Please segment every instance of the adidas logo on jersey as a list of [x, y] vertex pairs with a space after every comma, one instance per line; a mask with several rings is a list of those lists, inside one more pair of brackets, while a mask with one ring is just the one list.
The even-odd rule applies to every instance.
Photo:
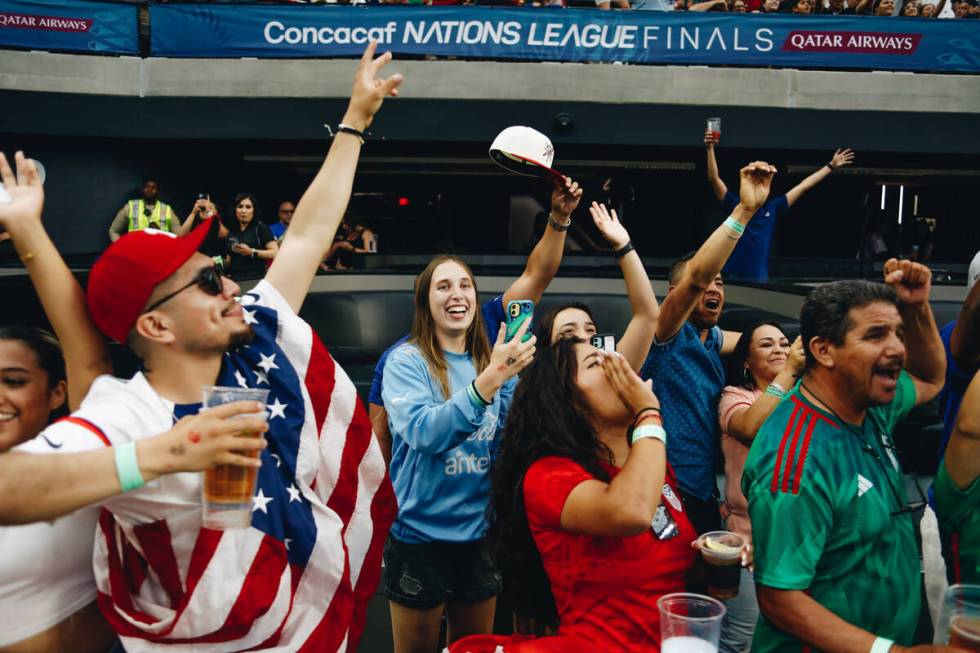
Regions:
[[858, 497], [862, 496], [869, 490], [873, 487], [873, 483], [869, 480], [858, 473], [857, 477], [858, 493]]

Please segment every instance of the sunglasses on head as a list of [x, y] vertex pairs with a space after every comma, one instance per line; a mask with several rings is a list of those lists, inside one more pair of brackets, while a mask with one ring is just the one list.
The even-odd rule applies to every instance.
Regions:
[[157, 301], [147, 308], [144, 312], [148, 312], [153, 310], [183, 291], [194, 286], [198, 286], [203, 291], [213, 296], [216, 296], [222, 293], [223, 287], [222, 277], [224, 276], [223, 272], [213, 265], [199, 269], [197, 273], [192, 281]]

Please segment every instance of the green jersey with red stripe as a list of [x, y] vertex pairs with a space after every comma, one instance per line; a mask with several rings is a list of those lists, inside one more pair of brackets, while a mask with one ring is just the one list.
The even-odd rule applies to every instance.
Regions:
[[[910, 513], [902, 511], [906, 504], [903, 475], [892, 448], [891, 433], [896, 423], [915, 405], [915, 387], [910, 377], [902, 371], [893, 402], [868, 409], [863, 425], [845, 425], [836, 416], [819, 408], [802, 395], [798, 386], [775, 410], [759, 430], [746, 461], [742, 482], [748, 502], [754, 542], [756, 582], [776, 589], [805, 591], [811, 598], [847, 622], [905, 646], [912, 643], [920, 610], [920, 566]], [[800, 652], [811, 648], [760, 615], [752, 643], [752, 652]]]
[[959, 489], [949, 476], [944, 458], [941, 463], [933, 485], [937, 519], [939, 524], [943, 547], [943, 552], [947, 565], [947, 575], [950, 583], [980, 583], [980, 478], [976, 478], [966, 489]]

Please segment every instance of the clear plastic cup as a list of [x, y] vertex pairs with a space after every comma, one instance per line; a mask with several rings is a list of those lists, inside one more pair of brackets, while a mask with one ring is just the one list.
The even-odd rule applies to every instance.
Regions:
[[708, 593], [713, 597], [726, 600], [738, 596], [741, 574], [741, 559], [745, 541], [741, 535], [730, 531], [713, 531], [701, 535], [698, 540], [702, 557], [706, 564]]
[[712, 117], [707, 119], [707, 130], [710, 131], [715, 142], [719, 142], [721, 134], [721, 117]]
[[718, 649], [722, 621], [726, 611], [725, 605], [713, 597], [690, 593], [676, 593], [663, 596], [658, 601], [660, 620], [661, 644], [661, 653], [717, 653]]
[[936, 632], [936, 642], [943, 644], [948, 643], [966, 651], [975, 651], [980, 652], [980, 585], [972, 584], [954, 584], [948, 588], [945, 594]]
[[[204, 472], [202, 496], [202, 521], [204, 527], [221, 530], [249, 527], [251, 522], [252, 504], [252, 497], [255, 493], [258, 469], [253, 467], [244, 467], [232, 465], [216, 465]], [[265, 405], [268, 399], [269, 389], [249, 389], [215, 386], [204, 386], [203, 408], [207, 408], [238, 401], [257, 401]], [[238, 453], [258, 458], [259, 450]], [[250, 435], [261, 438], [261, 433], [257, 432]], [[267, 418], [268, 413], [263, 411], [263, 415]]]

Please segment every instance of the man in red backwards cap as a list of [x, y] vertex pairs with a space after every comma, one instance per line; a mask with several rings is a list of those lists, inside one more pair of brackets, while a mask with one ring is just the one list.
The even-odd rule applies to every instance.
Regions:
[[395, 95], [402, 76], [378, 77], [390, 54], [373, 59], [375, 43], [367, 48], [358, 69], [349, 106], [322, 168], [300, 201], [280, 254], [258, 286], [239, 299], [239, 286], [221, 275], [210, 258], [196, 251], [211, 225], [207, 222], [184, 238], [153, 230], [127, 234], [111, 245], [90, 272], [87, 294], [91, 318], [104, 334], [131, 347], [143, 361], [144, 370], [127, 381], [101, 376], [73, 417], [49, 427], [46, 432], [77, 449], [109, 445], [122, 449], [129, 443], [165, 431], [182, 417], [199, 411], [203, 385], [269, 388], [269, 428], [249, 528], [221, 531], [201, 528], [201, 475], [177, 474], [150, 482], [106, 503], [97, 534], [94, 560], [100, 606], [128, 651], [157, 651], [177, 645], [203, 650], [354, 651], [362, 629], [366, 603], [379, 582], [381, 546], [396, 509], [385, 466], [353, 384], [297, 312], [347, 206], [364, 132], [387, 95]]

